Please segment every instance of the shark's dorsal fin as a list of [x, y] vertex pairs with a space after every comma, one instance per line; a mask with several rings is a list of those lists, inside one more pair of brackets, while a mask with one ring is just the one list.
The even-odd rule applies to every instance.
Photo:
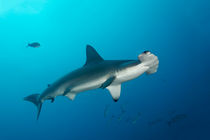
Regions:
[[93, 63], [97, 63], [105, 60], [97, 53], [97, 52], [92, 46], [88, 45], [86, 47], [86, 59], [87, 57], [85, 65], [86, 65]]

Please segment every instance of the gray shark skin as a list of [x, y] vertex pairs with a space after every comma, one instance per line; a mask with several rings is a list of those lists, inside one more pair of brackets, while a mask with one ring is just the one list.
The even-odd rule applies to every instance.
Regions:
[[121, 91], [121, 85], [122, 83], [133, 79], [138, 77], [144, 73], [151, 74], [156, 72], [159, 64], [159, 60], [155, 55], [148, 51], [146, 51], [139, 55], [137, 60], [105, 60], [98, 54], [94, 48], [87, 44], [86, 50], [86, 54], [87, 58], [86, 62], [84, 66], [76, 70], [71, 72], [50, 85], [48, 85], [48, 88], [44, 90], [42, 94], [33, 94], [24, 98], [24, 100], [29, 101], [35, 104], [38, 109], [37, 120], [39, 117], [42, 105], [45, 100], [52, 100], [53, 103], [55, 96], [63, 96], [67, 97], [71, 100], [74, 100], [76, 95], [81, 92], [85, 91], [99, 88], [104, 89], [108, 89], [115, 102], [119, 99]]

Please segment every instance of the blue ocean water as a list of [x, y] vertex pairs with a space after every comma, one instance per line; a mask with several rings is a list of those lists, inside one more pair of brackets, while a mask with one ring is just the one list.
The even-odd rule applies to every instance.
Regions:
[[[108, 0], [104, 1], [92, 0], [71, 0], [67, 1], [43, 0], [0, 0], [0, 89], [1, 93], [0, 104], [0, 140], [12, 140], [16, 139], [27, 140], [47, 139], [56, 140], [81, 140], [85, 139], [92, 140], [118, 139], [123, 140], [192, 140], [196, 139], [206, 140], [210, 139], [210, 90], [209, 86], [210, 80], [210, 65], [209, 61], [210, 45], [210, 0], [178, 0], [174, 1], [158, 0]], [[137, 59], [138, 55], [148, 49], [159, 57], [160, 63], [158, 72], [152, 75], [143, 75], [136, 79], [123, 84], [120, 100], [115, 104], [108, 91], [99, 89], [81, 93], [72, 101], [64, 97], [56, 97], [54, 104], [47, 100], [43, 105], [40, 119], [36, 121], [37, 110], [33, 104], [23, 101], [23, 97], [36, 93], [41, 93], [48, 85], [67, 73], [82, 66], [85, 62], [85, 49], [87, 44], [92, 45], [104, 59], [114, 60], [125, 59]], [[25, 48], [29, 42], [37, 42], [41, 43], [41, 48]]]

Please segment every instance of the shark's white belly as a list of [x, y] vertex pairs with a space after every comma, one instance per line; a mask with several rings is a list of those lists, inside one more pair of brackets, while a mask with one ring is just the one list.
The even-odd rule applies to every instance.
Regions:
[[120, 71], [116, 73], [116, 78], [113, 83], [114, 84], [120, 84], [127, 81], [134, 79], [140, 76], [141, 75], [149, 69], [149, 67], [144, 65], [144, 63], [141, 63], [137, 65], [132, 67], [129, 67]]
[[101, 77], [103, 78], [100, 78], [93, 80], [82, 83], [75, 86], [71, 89], [71, 92], [76, 93], [77, 93], [89, 90], [100, 88], [101, 86], [107, 79], [106, 77]]

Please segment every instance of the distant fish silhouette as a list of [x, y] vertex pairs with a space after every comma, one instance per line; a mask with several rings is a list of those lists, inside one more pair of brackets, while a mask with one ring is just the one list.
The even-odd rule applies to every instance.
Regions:
[[148, 125], [151, 126], [155, 125], [163, 121], [163, 119], [159, 118], [158, 119], [148, 122]]
[[123, 117], [126, 112], [126, 110], [125, 110], [123, 105], [120, 106], [120, 111], [121, 111], [118, 117], [117, 116], [118, 121], [121, 121]]
[[130, 123], [132, 119], [129, 117], [125, 120], [125, 122]]
[[123, 105], [120, 106], [121, 110], [121, 114], [127, 113], [126, 112], [126, 110], [125, 110]]
[[135, 118], [131, 120], [132, 125], [133, 124], [136, 124], [137, 120], [140, 118], [141, 114], [142, 113], [138, 112]]
[[108, 121], [111, 122], [114, 120], [115, 120], [116, 116], [112, 114], [109, 118]]
[[136, 116], [134, 118], [128, 117], [127, 118], [125, 121], [125, 122], [133, 124], [136, 124], [137, 120], [140, 118], [141, 114], [139, 111]]
[[27, 47], [38, 48], [40, 47], [40, 43], [36, 42], [32, 42], [34, 43], [28, 43]]
[[172, 110], [168, 112], [168, 115], [172, 116], [178, 111], [174, 110]]
[[106, 118], [109, 111], [110, 105], [106, 105], [105, 109], [104, 110], [104, 117]]
[[113, 115], [112, 114], [111, 119], [114, 119], [115, 117], [115, 115]]
[[119, 122], [120, 121], [122, 120], [122, 116], [120, 116], [117, 118]]
[[176, 115], [172, 118], [170, 118], [172, 119], [167, 122], [169, 127], [170, 126], [172, 125], [172, 124], [177, 122], [178, 121], [185, 119], [187, 116], [186, 114], [180, 114]]

